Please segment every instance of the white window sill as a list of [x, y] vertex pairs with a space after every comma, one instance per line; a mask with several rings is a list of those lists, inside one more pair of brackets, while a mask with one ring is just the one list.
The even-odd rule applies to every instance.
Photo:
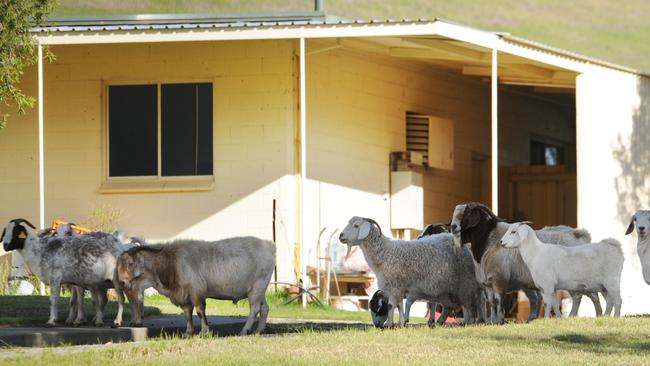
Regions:
[[129, 180], [109, 180], [102, 183], [98, 191], [101, 194], [138, 193], [158, 193], [181, 192], [202, 192], [214, 190], [214, 178], [210, 176], [208, 177], [165, 178], [160, 179], [144, 180], [131, 179]]

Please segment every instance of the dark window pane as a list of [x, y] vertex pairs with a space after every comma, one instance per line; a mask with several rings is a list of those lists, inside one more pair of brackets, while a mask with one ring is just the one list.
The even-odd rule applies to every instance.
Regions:
[[162, 164], [162, 176], [201, 175], [212, 175], [212, 84], [206, 84], [164, 84], [161, 88], [161, 94]]
[[213, 113], [213, 99], [212, 84], [208, 83], [198, 84], [198, 133], [197, 131], [198, 138], [197, 175], [212, 175], [213, 173]]
[[545, 165], [545, 145], [540, 142], [532, 140], [531, 142], [530, 149], [531, 165]]
[[128, 86], [109, 86], [109, 106], [108, 110], [109, 126], [109, 176], [113, 177], [126, 176], [144, 176], [157, 175], [157, 85], [130, 85]]

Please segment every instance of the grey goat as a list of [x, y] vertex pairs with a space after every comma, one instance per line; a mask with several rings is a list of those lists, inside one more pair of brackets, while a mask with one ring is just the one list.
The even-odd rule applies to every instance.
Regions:
[[[272, 242], [253, 237], [238, 237], [212, 242], [193, 240], [177, 240], [167, 244], [145, 245], [129, 249], [120, 256], [117, 265], [117, 273], [130, 301], [138, 300], [144, 288], [153, 287], [162, 294], [170, 298], [171, 302], [184, 310], [187, 323], [185, 336], [191, 336], [194, 331], [192, 316], [195, 307], [201, 322], [201, 333], [207, 333], [209, 329], [205, 312], [206, 298], [237, 301], [248, 298], [250, 309], [249, 316], [240, 334], [244, 335], [249, 333], [258, 314], [259, 320], [256, 332], [261, 332], [265, 327], [269, 309], [265, 295], [275, 264], [276, 247]], [[135, 314], [135, 322], [140, 321], [142, 315], [138, 310]]]

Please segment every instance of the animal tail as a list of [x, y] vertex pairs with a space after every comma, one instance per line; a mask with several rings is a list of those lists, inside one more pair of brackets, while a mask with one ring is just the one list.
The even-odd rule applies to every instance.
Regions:
[[591, 241], [591, 236], [589, 232], [585, 229], [575, 229], [573, 233], [576, 239], [580, 240], [584, 240], [586, 243], [590, 243]]
[[621, 243], [617, 240], [613, 238], [608, 238], [603, 240], [602, 239], [601, 243], [604, 243], [620, 249], [621, 249]]

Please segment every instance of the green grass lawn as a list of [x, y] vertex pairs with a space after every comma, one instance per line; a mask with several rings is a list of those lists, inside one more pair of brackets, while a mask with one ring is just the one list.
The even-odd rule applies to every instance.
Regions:
[[[50, 305], [48, 296], [0, 296], [0, 327], [4, 327], [26, 325], [43, 325], [49, 318]], [[70, 298], [64, 296], [59, 299], [59, 313], [58, 322], [64, 322], [68, 315]], [[112, 322], [117, 313], [117, 301], [109, 301], [104, 316], [104, 322]], [[94, 316], [95, 311], [89, 297], [87, 296], [84, 303], [84, 308], [86, 316], [89, 321]], [[160, 310], [145, 303], [145, 316], [160, 315]], [[130, 306], [127, 304], [124, 309], [124, 320], [130, 320]]]
[[420, 326], [380, 331], [373, 328], [365, 330], [308, 331], [280, 336], [257, 336], [220, 338], [196, 337], [190, 340], [162, 339], [139, 343], [129, 343], [98, 346], [64, 347], [45, 349], [6, 349], [0, 352], [0, 363], [7, 365], [97, 364], [116, 363], [128, 365], [155, 364], [169, 365], [240, 364], [303, 364], [308, 365], [370, 364], [374, 365], [413, 364], [489, 364], [548, 365], [571, 364], [607, 365], [614, 364], [650, 364], [650, 318], [644, 317], [618, 318], [590, 318], [539, 320], [529, 324], [509, 324], [502, 326], [439, 327], [432, 329]]

